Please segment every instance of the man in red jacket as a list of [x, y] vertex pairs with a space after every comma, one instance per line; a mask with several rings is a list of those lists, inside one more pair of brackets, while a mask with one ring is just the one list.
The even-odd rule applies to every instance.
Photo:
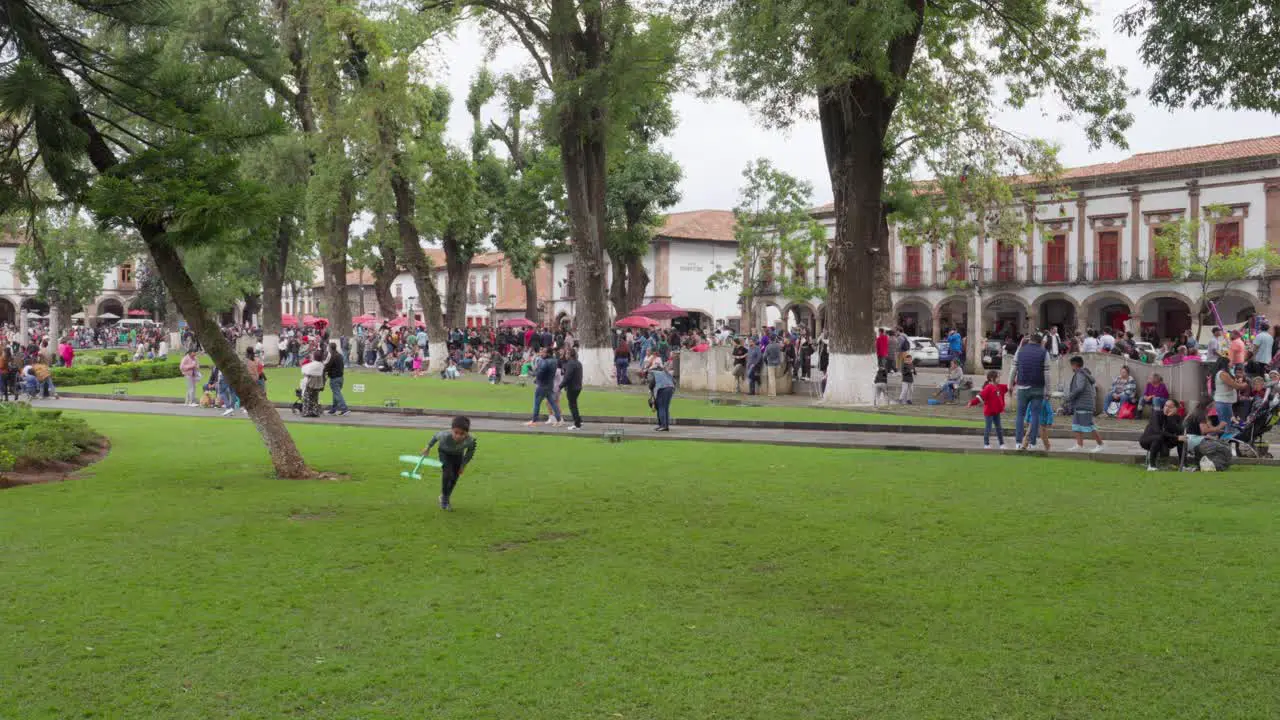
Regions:
[[875, 340], [875, 347], [879, 367], [889, 369], [889, 339], [884, 328], [879, 328], [877, 336]]

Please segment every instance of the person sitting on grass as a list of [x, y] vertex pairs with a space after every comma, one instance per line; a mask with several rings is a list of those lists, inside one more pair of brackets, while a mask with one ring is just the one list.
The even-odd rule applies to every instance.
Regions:
[[1085, 434], [1091, 434], [1096, 442], [1096, 446], [1092, 452], [1101, 452], [1104, 447], [1103, 441], [1096, 427], [1094, 418], [1096, 399], [1096, 385], [1091, 373], [1084, 365], [1083, 357], [1075, 356], [1069, 360], [1073, 373], [1064, 402], [1064, 407], [1072, 413], [1072, 430], [1075, 436], [1076, 443], [1068, 447], [1068, 451], [1077, 451], [1083, 449], [1083, 439]]
[[461, 374], [455, 359], [451, 357], [446, 368], [441, 373], [441, 379], [458, 379]]

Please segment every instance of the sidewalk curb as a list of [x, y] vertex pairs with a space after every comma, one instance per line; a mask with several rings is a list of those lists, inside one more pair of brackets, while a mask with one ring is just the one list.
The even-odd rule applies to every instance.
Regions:
[[[890, 423], [837, 423], [809, 421], [784, 421], [677, 418], [672, 422], [676, 427], [741, 428], [747, 429], [871, 433], [887, 433], [903, 435], [942, 435], [972, 437], [982, 437], [983, 427], [909, 425]], [[510, 412], [453, 410], [430, 408], [395, 408], [349, 405], [351, 412], [416, 417], [449, 417], [465, 415], [474, 419], [509, 420], [527, 420], [528, 414]], [[128, 401], [182, 405], [180, 398], [153, 396], [120, 396], [71, 392], [59, 392], [62, 397], [93, 400]], [[583, 415], [584, 422], [595, 424], [634, 425], [651, 425], [654, 421], [651, 417]], [[1100, 433], [1105, 440], [1122, 441], [1138, 441], [1141, 431], [1104, 430]], [[1050, 436], [1054, 438], [1071, 438], [1070, 431], [1055, 429]], [[275, 408], [287, 410], [291, 407], [291, 403], [273, 402]], [[1006, 436], [1012, 436], [1012, 428], [1006, 430]]]
[[[1145, 461], [1141, 454], [1089, 453], [1069, 454], [1038, 451], [1010, 451], [1000, 452], [984, 449], [977, 445], [958, 447], [921, 446], [893, 440], [875, 445], [859, 445], [839, 440], [834, 434], [831, 440], [797, 439], [762, 439], [746, 437], [711, 437], [681, 434], [674, 431], [666, 434], [638, 434], [627, 439], [642, 441], [648, 440], [716, 443], [729, 445], [748, 444], [845, 450], [904, 452], [925, 452], [958, 455], [1005, 456], [1022, 456], [1139, 466]], [[392, 409], [378, 408], [378, 412], [352, 411], [375, 417], [374, 422], [360, 422], [342, 417], [304, 418], [285, 414], [284, 420], [292, 425], [309, 425], [332, 426], [361, 428], [412, 429], [401, 425], [377, 424], [376, 416], [408, 418], [436, 416], [416, 409]], [[599, 432], [563, 433], [540, 428], [527, 428], [521, 424], [514, 427], [484, 430], [504, 434], [556, 437], [570, 437], [600, 440]], [[74, 398], [70, 395], [62, 395], [68, 399], [84, 399], [95, 401], [113, 400], [182, 406], [181, 402], [168, 397], [148, 401], [140, 398], [107, 398], [102, 396], [77, 394]], [[1242, 466], [1263, 466], [1280, 467], [1280, 459], [1253, 460], [1237, 458], [1233, 463]], [[473, 418], [513, 422], [509, 417], [483, 417], [473, 413]], [[119, 412], [152, 416], [157, 414], [127, 409]], [[485, 415], [511, 415], [498, 413], [488, 413]], [[187, 415], [173, 414], [177, 417], [193, 417]]]

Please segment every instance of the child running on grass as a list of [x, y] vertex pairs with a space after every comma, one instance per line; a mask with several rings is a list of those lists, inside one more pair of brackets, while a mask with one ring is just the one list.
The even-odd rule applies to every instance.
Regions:
[[441, 464], [441, 487], [440, 506], [442, 510], [451, 510], [450, 497], [465, 468], [475, 455], [477, 443], [474, 437], [470, 435], [471, 420], [463, 415], [453, 418], [450, 430], [437, 432], [423, 451], [424, 456], [428, 455], [433, 447], [439, 444], [438, 457]]

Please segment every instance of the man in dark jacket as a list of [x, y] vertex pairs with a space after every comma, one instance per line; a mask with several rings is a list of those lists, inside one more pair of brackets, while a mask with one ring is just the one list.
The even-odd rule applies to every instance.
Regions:
[[[1045, 394], [1045, 380], [1048, 354], [1042, 345], [1042, 337], [1035, 333], [1018, 351], [1015, 357], [1014, 383], [1016, 391], [1015, 441], [1018, 449], [1035, 449], [1039, 431], [1040, 421]], [[1030, 431], [1027, 437], [1027, 444], [1023, 445], [1024, 433], [1024, 421], [1030, 407]]]
[[573, 422], [569, 429], [574, 430], [582, 429], [582, 421], [578, 406], [578, 399], [582, 389], [583, 373], [583, 368], [578, 358], [578, 351], [574, 348], [570, 348], [567, 352], [567, 359], [562, 366], [562, 375], [561, 387], [567, 394], [568, 403]]
[[329, 383], [332, 394], [332, 402], [327, 414], [344, 416], [349, 414], [349, 410], [342, 392], [344, 383], [344, 371], [345, 365], [343, 354], [339, 351], [336, 343], [330, 343], [329, 356], [326, 361], [324, 372], [329, 379]]

